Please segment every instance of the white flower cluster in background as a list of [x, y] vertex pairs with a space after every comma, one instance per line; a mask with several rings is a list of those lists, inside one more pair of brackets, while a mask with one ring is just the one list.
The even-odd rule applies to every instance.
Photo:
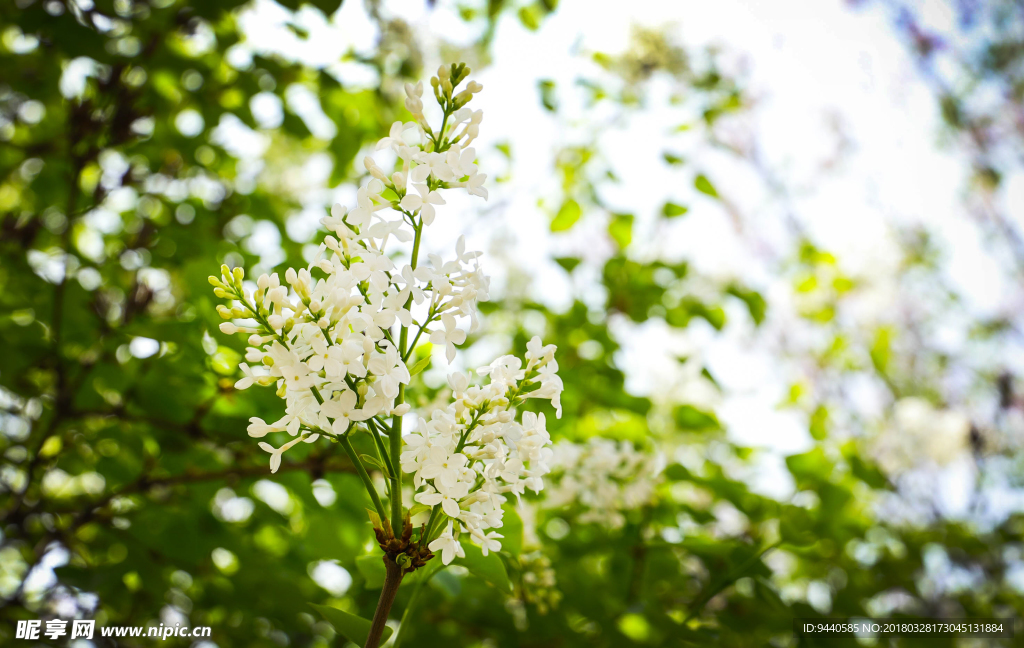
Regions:
[[[355, 464], [359, 462], [347, 438], [359, 429], [369, 433], [378, 451], [378, 466], [400, 487], [401, 471], [414, 474], [417, 502], [434, 508], [425, 532], [446, 564], [462, 552], [457, 533], [465, 529], [486, 552], [500, 548], [499, 533], [485, 530], [500, 527], [502, 494], [541, 490], [551, 450], [543, 415], [515, 411], [528, 398], [549, 399], [560, 415], [561, 382], [555, 373], [554, 346], [543, 346], [537, 337], [530, 343], [525, 362], [508, 355], [477, 371], [490, 379], [487, 385], [471, 386], [468, 374], [452, 374], [453, 403], [421, 420], [401, 457], [388, 455], [387, 442], [411, 408], [404, 400], [405, 387], [430, 358], [411, 368], [407, 364], [421, 338], [445, 347], [449, 364], [468, 333], [458, 324], [468, 320], [470, 332], [477, 326], [477, 302], [487, 299], [489, 280], [478, 265], [479, 252], [467, 252], [461, 237], [451, 259], [431, 254], [425, 264], [418, 261], [423, 229], [434, 221], [444, 190], [461, 188], [474, 195], [487, 197], [470, 143], [476, 136], [483, 113], [464, 106], [481, 87], [473, 81], [458, 95], [452, 91], [469, 72], [462, 66], [442, 67], [432, 82], [444, 115], [441, 128], [433, 132], [423, 114], [422, 85], [407, 85], [407, 106], [417, 121], [395, 124], [376, 147], [397, 155], [396, 169], [388, 173], [369, 156], [363, 162], [369, 177], [357, 192], [357, 206], [350, 211], [337, 203], [321, 222], [329, 232], [309, 266], [285, 271], [283, 283], [277, 274], [259, 276], [254, 286], [245, 282], [243, 269], [222, 267], [222, 278], [210, 277], [217, 296], [229, 301], [218, 307], [224, 334], [246, 334], [249, 344], [236, 389], [257, 385], [274, 386], [285, 404], [284, 415], [272, 423], [252, 417], [247, 433], [255, 439], [282, 432], [292, 438], [278, 447], [262, 441], [259, 446], [271, 454], [270, 467], [276, 473], [285, 452], [300, 442], [313, 443], [322, 435], [344, 443]], [[376, 491], [363, 471], [364, 483], [382, 513]], [[447, 530], [437, 536], [447, 518]]]
[[617, 441], [593, 436], [586, 443], [560, 442], [553, 447], [550, 485], [541, 504], [545, 509], [556, 509], [569, 506], [578, 506], [582, 510], [574, 519], [581, 523], [597, 523], [613, 528], [621, 528], [625, 522], [625, 512], [643, 507], [653, 501], [664, 465], [664, 459], [661, 455], [639, 451], [628, 441]]

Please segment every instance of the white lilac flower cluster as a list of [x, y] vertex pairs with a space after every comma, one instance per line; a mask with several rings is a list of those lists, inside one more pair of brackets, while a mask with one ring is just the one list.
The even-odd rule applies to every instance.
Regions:
[[[474, 195], [487, 197], [471, 144], [483, 115], [465, 105], [482, 86], [471, 81], [458, 95], [453, 90], [469, 74], [464, 65], [442, 67], [431, 83], [444, 115], [439, 131], [432, 130], [423, 114], [422, 84], [407, 85], [407, 107], [416, 121], [395, 123], [376, 149], [388, 149], [398, 156], [394, 171], [388, 173], [369, 156], [363, 161], [369, 177], [357, 192], [357, 207], [349, 211], [337, 203], [321, 222], [329, 232], [309, 266], [285, 271], [283, 283], [277, 274], [260, 276], [254, 285], [244, 281], [243, 269], [222, 267], [222, 278], [210, 277], [216, 295], [229, 303], [218, 307], [224, 334], [247, 334], [249, 344], [236, 389], [273, 385], [285, 403], [284, 415], [274, 423], [252, 417], [247, 433], [255, 439], [282, 432], [293, 438], [278, 447], [260, 441], [260, 447], [271, 454], [270, 471], [277, 472], [285, 452], [300, 442], [314, 443], [321, 435], [344, 444], [382, 518], [388, 517], [349, 437], [361, 429], [372, 437], [379, 456], [369, 460], [389, 478], [387, 496], [401, 497], [401, 472], [414, 473], [417, 502], [434, 508], [419, 541], [441, 551], [445, 565], [462, 552], [457, 532], [467, 530], [485, 552], [499, 548], [498, 533], [485, 530], [500, 527], [503, 493], [523, 494], [525, 488], [540, 491], [551, 450], [543, 416], [515, 411], [528, 398], [550, 399], [560, 414], [561, 382], [555, 373], [554, 346], [543, 346], [537, 337], [529, 344], [525, 364], [509, 355], [478, 371], [490, 383], [472, 387], [466, 373], [450, 376], [454, 402], [419, 421], [419, 430], [407, 438], [408, 450], [401, 452], [401, 421], [411, 408], [405, 401], [405, 388], [424, 363], [408, 364], [422, 336], [445, 348], [449, 364], [466, 335], [458, 320], [468, 320], [472, 331], [477, 325], [477, 302], [487, 299], [489, 279], [478, 267], [479, 252], [467, 252], [461, 237], [452, 259], [430, 254], [425, 265], [418, 263], [422, 230], [433, 221], [444, 190], [462, 188]], [[399, 533], [400, 516], [394, 515], [390, 533]]]
[[[528, 489], [538, 493], [544, 486], [543, 477], [548, 471], [552, 451], [543, 413], [523, 412], [517, 417], [516, 407], [528, 398], [549, 399], [560, 417], [562, 382], [558, 376], [553, 345], [544, 346], [536, 336], [528, 343], [525, 367], [519, 358], [509, 355], [500, 357], [489, 366], [478, 369], [477, 373], [490, 379], [487, 385], [471, 386], [468, 375], [457, 373], [448, 377], [454, 401], [444, 409], [435, 409], [428, 420], [420, 417], [417, 431], [406, 438], [406, 451], [401, 454], [401, 470], [414, 475], [415, 501], [428, 506], [440, 506], [443, 513], [452, 519], [442, 535], [430, 544], [431, 551], [442, 551], [442, 561], [447, 564], [463, 551], [457, 537], [460, 530], [468, 532], [484, 554], [499, 549], [501, 535], [488, 529], [501, 527], [505, 492], [520, 496]], [[454, 528], [456, 520], [462, 529]]]
[[594, 437], [584, 444], [561, 442], [555, 445], [551, 462], [552, 475], [542, 506], [548, 510], [578, 505], [582, 510], [575, 519], [581, 523], [597, 523], [613, 528], [621, 528], [625, 522], [625, 512], [643, 507], [653, 501], [665, 462], [661, 455], [638, 451], [630, 442]]

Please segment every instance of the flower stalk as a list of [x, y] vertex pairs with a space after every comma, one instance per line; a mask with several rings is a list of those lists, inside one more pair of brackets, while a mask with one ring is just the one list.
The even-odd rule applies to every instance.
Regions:
[[383, 631], [404, 575], [404, 570], [386, 554], [383, 559], [385, 564], [385, 580], [364, 648], [378, 648]]

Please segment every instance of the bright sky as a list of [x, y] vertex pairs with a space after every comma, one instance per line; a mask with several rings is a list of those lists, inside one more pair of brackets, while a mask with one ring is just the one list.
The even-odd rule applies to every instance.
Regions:
[[[588, 301], [602, 298], [586, 287], [587, 269], [575, 287], [550, 257], [571, 253], [598, 262], [610, 251], [600, 218], [578, 226], [570, 235], [554, 237], [548, 231], [549, 213], [538, 207], [538, 199], [558, 196], [552, 156], [564, 144], [586, 141], [581, 94], [573, 85], [578, 77], [598, 74], [587, 52], [620, 52], [628, 45], [631, 25], [671, 26], [686, 47], [720, 46], [734, 64], [748, 70], [748, 87], [759, 100], [750, 125], [765, 161], [794, 191], [790, 205], [820, 245], [837, 253], [846, 271], [881, 278], [896, 262], [887, 223], [926, 221], [937, 228], [949, 256], [949, 276], [973, 312], [993, 313], [1007, 307], [1010, 289], [961, 211], [966, 161], [939, 146], [940, 121], [935, 102], [882, 11], [854, 12], [842, 0], [777, 0], [773, 2], [668, 0], [563, 0], [537, 33], [528, 31], [511, 15], [500, 22], [493, 45], [493, 63], [478, 76], [486, 88], [475, 104], [486, 112], [477, 147], [484, 167], [503, 172], [507, 165], [492, 145], [508, 141], [514, 156], [510, 183], [493, 184], [486, 208], [454, 195], [431, 231], [426, 246], [436, 251], [450, 250], [459, 234], [466, 233], [470, 248], [486, 250], [496, 285], [501, 286], [508, 272], [496, 255], [534, 276], [535, 296], [556, 306], [581, 290]], [[711, 277], [738, 278], [767, 291], [772, 305], [783, 307], [774, 325], [785, 327], [790, 291], [738, 235], [722, 207], [691, 189], [693, 172], [704, 171], [747, 218], [748, 235], [771, 242], [780, 239], [780, 206], [747, 164], [670, 131], [686, 119], [686, 108], [666, 108], [666, 87], [654, 82], [648, 111], [603, 130], [600, 147], [622, 183], [603, 190], [602, 198], [617, 209], [637, 214], [634, 254], [642, 258], [686, 258]], [[652, 321], [640, 329], [616, 324], [626, 348], [618, 362], [627, 369], [632, 391], [677, 398], [686, 390], [685, 371], [673, 358], [681, 353], [700, 354], [729, 393], [717, 408], [737, 443], [769, 449], [756, 481], [763, 490], [783, 495], [791, 486], [780, 457], [811, 447], [803, 416], [777, 407], [787, 387], [787, 367], [751, 342], [751, 331], [742, 316], [720, 336], [698, 323], [682, 335]], [[375, 73], [356, 63], [337, 63], [345, 53], [371, 51], [377, 35], [360, 2], [350, 0], [327, 22], [315, 10], [302, 9], [293, 21], [311, 33], [304, 41], [283, 27], [288, 13], [262, 0], [242, 20], [252, 45], [329, 68], [350, 85], [373, 84]], [[450, 42], [468, 42], [477, 34], [454, 14], [456, 3], [443, 0], [429, 12], [423, 0], [385, 1], [385, 14], [400, 16], [415, 26], [429, 56], [440, 33]], [[654, 216], [666, 198], [691, 206], [690, 214], [655, 235]], [[539, 79], [555, 80], [564, 114], [560, 122], [541, 107], [536, 86]], [[315, 196], [301, 222], [313, 224], [322, 204], [338, 199], [351, 203], [351, 187]], [[836, 123], [850, 142], [844, 163], [823, 176], [820, 171], [839, 145]], [[923, 16], [932, 25], [948, 24], [944, 2], [923, 2]], [[950, 468], [950, 502], [971, 480], [968, 468]], [[677, 171], [660, 162], [663, 150], [683, 151], [691, 165]], [[901, 296], [882, 292], [867, 317], [880, 316]], [[1011, 193], [1024, 195], [1024, 181], [1011, 180]], [[868, 385], [863, 401], [870, 405], [874, 397]], [[1024, 368], [1024, 357], [1008, 359]], [[441, 62], [427, 59], [427, 70]]]

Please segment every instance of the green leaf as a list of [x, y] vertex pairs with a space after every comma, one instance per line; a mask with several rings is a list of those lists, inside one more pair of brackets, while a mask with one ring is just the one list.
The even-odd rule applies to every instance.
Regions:
[[548, 79], [538, 81], [538, 87], [543, 107], [550, 112], [557, 112], [558, 106], [558, 101], [556, 93], [556, 86], [555, 81]]
[[756, 549], [745, 549], [738, 555], [730, 556], [731, 569], [714, 580], [704, 589], [699, 597], [690, 605], [691, 615], [698, 612], [716, 595], [755, 567], [761, 560], [764, 555], [773, 549], [777, 545], [773, 545], [762, 548]]
[[684, 158], [677, 154], [673, 153], [669, 151], [664, 151], [662, 156], [666, 163], [673, 166], [678, 166], [684, 164], [685, 161]]
[[572, 228], [580, 218], [582, 213], [579, 204], [574, 200], [568, 198], [561, 206], [551, 223], [550, 228], [551, 232], [561, 232], [566, 231]]
[[558, 257], [554, 260], [564, 269], [570, 273], [581, 263], [581, 259], [574, 257]]
[[874, 340], [871, 347], [870, 352], [872, 363], [878, 372], [884, 374], [887, 372], [892, 354], [892, 347], [894, 335], [894, 331], [891, 327], [883, 326], [876, 331]]
[[719, 198], [719, 195], [716, 189], [707, 177], [701, 174], [695, 178], [694, 183], [695, 188], [702, 193], [714, 198]]
[[620, 248], [624, 248], [628, 246], [632, 237], [632, 230], [634, 219], [633, 214], [614, 214], [608, 228], [609, 235], [614, 239]]
[[533, 6], [521, 7], [518, 13], [519, 20], [528, 30], [533, 31], [539, 29], [541, 18], [537, 9]]
[[884, 489], [889, 487], [889, 481], [881, 471], [875, 466], [866, 462], [866, 461], [856, 454], [856, 450], [846, 453], [846, 456], [853, 476], [876, 489]]
[[469, 572], [502, 591], [512, 593], [512, 585], [508, 577], [504, 564], [501, 559], [496, 553], [491, 552], [485, 557], [480, 548], [470, 543], [463, 543], [465, 556], [456, 560], [456, 563], [466, 567]]
[[[336, 632], [357, 645], [364, 645], [372, 625], [371, 621], [336, 608], [313, 604], [309, 604], [316, 610], [333, 626]], [[381, 643], [385, 643], [394, 631], [389, 627], [385, 626], [381, 638]]]
[[827, 482], [834, 469], [833, 463], [827, 457], [821, 447], [816, 447], [809, 452], [787, 456], [785, 460], [787, 467], [796, 480], [799, 486], [818, 484]]
[[827, 436], [828, 432], [829, 413], [827, 408], [822, 405], [818, 405], [816, 409], [811, 413], [809, 424], [809, 430], [812, 437], [816, 440], [821, 441]]
[[784, 508], [779, 518], [781, 539], [788, 544], [800, 547], [812, 545], [819, 539], [813, 530], [814, 524], [809, 514], [801, 508], [789, 506]]
[[662, 215], [667, 218], [673, 218], [684, 215], [689, 211], [688, 207], [671, 202], [666, 202], [662, 208]]
[[674, 419], [676, 424], [680, 429], [692, 431], [704, 431], [720, 429], [721, 425], [717, 419], [713, 414], [705, 412], [691, 405], [682, 405], [675, 408], [674, 413]]
[[761, 294], [753, 290], [749, 290], [737, 285], [732, 285], [727, 289], [727, 293], [743, 301], [756, 325], [760, 325], [763, 321], [765, 317], [767, 306], [766, 301]]
[[382, 528], [382, 521], [379, 515], [373, 510], [369, 509], [365, 509], [367, 512], [373, 528], [378, 529]]
[[364, 461], [376, 467], [384, 473], [387, 478], [392, 478], [391, 471], [376, 457], [366, 454], [360, 454], [360, 458]]
[[502, 549], [513, 555], [519, 555], [522, 551], [524, 529], [522, 520], [514, 505], [507, 504], [503, 507], [503, 524], [501, 528], [501, 532], [503, 536], [502, 543]]
[[686, 468], [680, 464], [674, 463], [667, 466], [662, 473], [667, 480], [674, 481], [691, 481], [693, 478], [693, 474]]
[[417, 503], [408, 510], [408, 516], [412, 517], [420, 513], [430, 511], [431, 507], [427, 505]]
[[356, 567], [365, 580], [365, 586], [369, 589], [378, 589], [382, 587], [385, 579], [386, 571], [381, 554], [367, 554], [356, 557], [355, 561]]
[[410, 376], [414, 376], [426, 369], [430, 365], [432, 357], [429, 353], [415, 363], [410, 370]]

